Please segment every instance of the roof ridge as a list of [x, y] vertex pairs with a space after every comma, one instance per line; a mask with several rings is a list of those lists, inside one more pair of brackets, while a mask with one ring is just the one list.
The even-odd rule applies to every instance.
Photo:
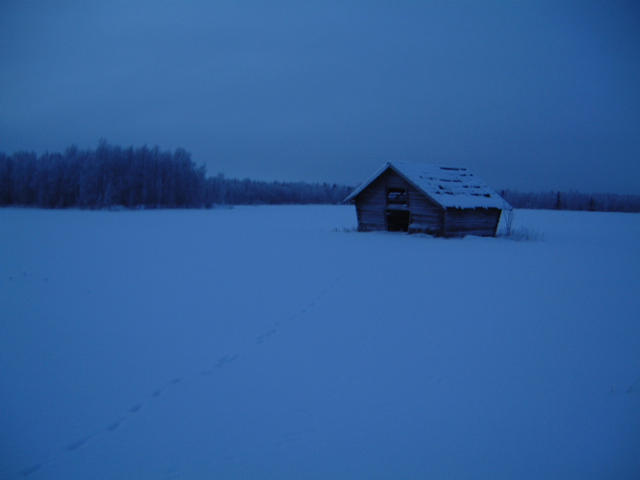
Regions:
[[387, 161], [366, 181], [360, 184], [344, 201], [351, 201], [388, 169], [392, 169], [398, 174], [433, 201], [443, 208], [488, 208], [509, 209], [513, 208], [480, 178], [473, 173], [466, 167], [447, 166], [430, 163], [422, 163], [402, 161]]

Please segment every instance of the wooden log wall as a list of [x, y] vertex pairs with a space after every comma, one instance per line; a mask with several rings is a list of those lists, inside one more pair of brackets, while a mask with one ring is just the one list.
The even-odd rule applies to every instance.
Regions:
[[358, 224], [358, 230], [363, 231], [386, 230], [385, 207], [386, 209], [386, 183], [383, 174], [358, 195], [356, 199], [356, 205]]
[[450, 208], [446, 210], [444, 221], [444, 236], [462, 236], [467, 235], [490, 236], [495, 236], [497, 229], [501, 211], [495, 208], [487, 209], [482, 208], [470, 209], [456, 209]]
[[421, 192], [409, 185], [409, 201], [411, 218], [410, 219], [410, 230], [438, 235], [442, 233], [444, 210], [438, 205], [433, 202]]

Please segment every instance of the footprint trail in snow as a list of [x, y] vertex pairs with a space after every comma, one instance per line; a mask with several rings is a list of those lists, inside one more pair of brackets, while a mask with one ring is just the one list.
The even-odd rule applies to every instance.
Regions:
[[[129, 421], [146, 406], [145, 402], [139, 401], [131, 404], [122, 414], [117, 416], [103, 428], [95, 432], [70, 441], [60, 449], [58, 454], [38, 463], [34, 463], [21, 469], [15, 474], [6, 478], [21, 478], [34, 477], [45, 468], [63, 456], [76, 453], [104, 435], [115, 434], [123, 424]], [[289, 323], [297, 321], [313, 309], [342, 279], [344, 275], [339, 275], [330, 284], [326, 286], [310, 301], [297, 311], [289, 316], [284, 322], [277, 321], [273, 322], [272, 326], [254, 337], [255, 339], [254, 345], [262, 345], [277, 334], [283, 323]], [[164, 384], [154, 389], [150, 396], [148, 401], [158, 401], [168, 388], [176, 388], [188, 378], [193, 379], [212, 376], [217, 370], [227, 367], [239, 358], [239, 353], [228, 353], [218, 357], [211, 367], [201, 368], [198, 372], [187, 377], [173, 377]], [[173, 474], [170, 478], [177, 478]]]

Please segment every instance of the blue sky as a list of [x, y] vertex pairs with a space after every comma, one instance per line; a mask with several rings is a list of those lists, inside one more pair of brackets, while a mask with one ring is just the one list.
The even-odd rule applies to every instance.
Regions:
[[100, 137], [121, 145], [157, 144], [165, 148], [185, 147], [197, 162], [207, 164], [209, 172], [251, 178], [357, 183], [387, 160], [421, 161], [469, 166], [496, 188], [511, 187], [527, 190], [562, 189], [640, 193], [640, 8], [633, 2], [555, 2], [289, 1], [71, 1], [45, 2], [8, 0], [0, 5], [0, 150], [60, 150], [73, 143], [83, 147], [95, 146]]

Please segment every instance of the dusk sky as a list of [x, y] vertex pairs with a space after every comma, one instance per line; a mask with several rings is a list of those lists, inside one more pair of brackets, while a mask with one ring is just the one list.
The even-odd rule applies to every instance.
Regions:
[[163, 148], [184, 147], [213, 174], [261, 179], [324, 181], [357, 184], [388, 159], [469, 166], [494, 187], [526, 190], [571, 189], [640, 194], [640, 8], [637, 2], [384, 1], [338, 2], [324, 0], [290, 1], [32, 1], [4, 0], [0, 5], [0, 150], [10, 154], [18, 150], [59, 151], [71, 144], [94, 148], [101, 137], [116, 145], [158, 145]]

